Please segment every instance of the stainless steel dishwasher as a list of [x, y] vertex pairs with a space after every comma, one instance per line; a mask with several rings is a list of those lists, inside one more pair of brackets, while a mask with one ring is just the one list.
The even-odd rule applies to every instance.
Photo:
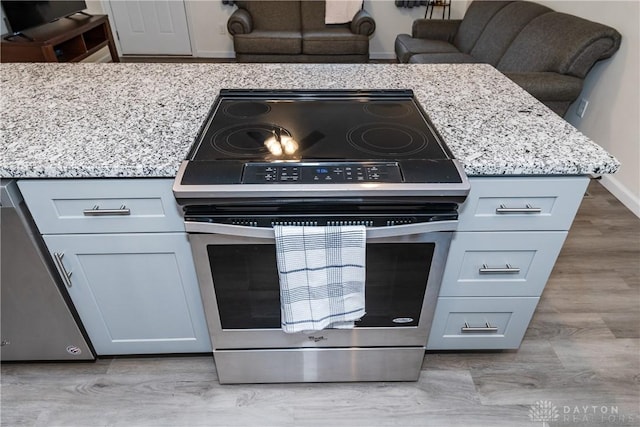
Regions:
[[94, 360], [95, 356], [85, 336], [67, 294], [61, 288], [61, 280], [53, 267], [43, 242], [30, 215], [14, 180], [0, 180], [1, 195], [0, 226], [0, 270], [1, 338], [0, 361], [37, 360]]

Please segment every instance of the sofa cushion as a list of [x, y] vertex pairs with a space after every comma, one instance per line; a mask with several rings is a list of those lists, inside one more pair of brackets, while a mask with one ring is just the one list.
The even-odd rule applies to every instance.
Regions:
[[576, 77], [549, 72], [527, 73], [529, 72], [517, 72], [513, 73], [506, 73], [505, 75], [557, 114], [563, 117], [571, 104], [579, 95], [582, 89], [583, 84], [583, 80]]
[[368, 59], [368, 55], [357, 55], [353, 54], [345, 55], [313, 55], [297, 54], [293, 55], [265, 54], [237, 54], [236, 57], [237, 62], [249, 63], [365, 63]]
[[301, 23], [302, 29], [307, 31], [324, 29], [326, 25], [325, 22], [325, 1], [311, 0], [305, 0], [300, 3], [301, 11]]
[[395, 41], [395, 50], [400, 63], [406, 63], [412, 55], [422, 53], [457, 53], [459, 52], [457, 48], [448, 42], [440, 40], [424, 39], [413, 38], [408, 34], [399, 34]]
[[515, 38], [530, 21], [541, 14], [552, 12], [552, 10], [546, 7], [536, 3], [515, 1], [505, 6], [497, 12], [489, 21], [469, 53], [473, 56], [485, 62], [495, 66], [502, 57]]
[[452, 42], [458, 30], [462, 20], [448, 20], [417, 19], [413, 21], [412, 28], [412, 37], [424, 39], [434, 39]]
[[302, 38], [302, 53], [307, 54], [319, 55], [332, 54], [340, 55], [347, 54], [368, 54], [369, 36], [354, 34], [348, 28], [329, 26], [321, 31], [303, 31]]
[[496, 13], [504, 7], [513, 2], [509, 1], [479, 0], [475, 0], [469, 6], [454, 38], [454, 44], [461, 52], [468, 53], [472, 50], [477, 40], [484, 30], [487, 24]]
[[252, 19], [254, 28], [262, 30], [285, 31], [301, 30], [301, 22], [300, 1], [286, 0], [277, 0], [273, 1], [235, 1], [239, 7], [248, 11]]
[[621, 36], [616, 30], [607, 26], [564, 13], [552, 12], [540, 16], [534, 19], [522, 30], [497, 64], [497, 68], [503, 72], [542, 72], [549, 71], [584, 78], [589, 70], [596, 61], [611, 56], [619, 47]]
[[482, 62], [472, 56], [465, 53], [460, 52], [456, 53], [437, 53], [417, 54], [410, 57], [409, 63], [428, 64], [453, 63], [477, 63]]
[[569, 99], [576, 99], [582, 90], [583, 80], [579, 78], [550, 72], [537, 73], [531, 72], [510, 72], [504, 74], [509, 78], [539, 100], [544, 102], [551, 101], [565, 101]]
[[234, 36], [234, 48], [237, 53], [251, 54], [252, 53], [275, 54], [298, 54], [302, 53], [302, 41], [300, 32], [294, 31], [271, 31], [255, 30], [248, 34], [238, 34]]

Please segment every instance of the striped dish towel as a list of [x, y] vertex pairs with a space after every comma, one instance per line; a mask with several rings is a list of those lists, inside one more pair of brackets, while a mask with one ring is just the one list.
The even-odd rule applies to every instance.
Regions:
[[363, 0], [325, 0], [325, 24], [342, 24], [351, 22], [356, 14], [363, 6]]
[[288, 333], [319, 330], [326, 328], [354, 328], [354, 321], [365, 315], [365, 262], [366, 232], [364, 226], [309, 227], [286, 226], [275, 226], [277, 264], [280, 282], [281, 318], [283, 332]]

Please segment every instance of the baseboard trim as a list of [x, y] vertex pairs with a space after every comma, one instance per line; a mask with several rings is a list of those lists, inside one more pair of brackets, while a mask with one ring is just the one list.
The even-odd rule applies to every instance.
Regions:
[[396, 59], [396, 57], [395, 53], [391, 52], [370, 52], [370, 55], [369, 55], [371, 59]]
[[602, 185], [636, 216], [640, 218], [640, 198], [636, 195], [632, 194], [622, 183], [613, 176], [609, 175], [603, 175], [600, 181]]

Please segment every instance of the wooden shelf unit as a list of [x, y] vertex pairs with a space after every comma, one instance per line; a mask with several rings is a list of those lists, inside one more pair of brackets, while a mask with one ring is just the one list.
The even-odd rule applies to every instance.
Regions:
[[88, 16], [80, 14], [76, 14], [44, 25], [27, 30], [23, 33], [33, 40], [18, 35], [7, 38], [6, 33], [2, 38], [0, 52], [0, 62], [79, 62], [106, 46], [109, 48], [112, 62], [120, 62], [111, 31], [107, 15], [98, 15]]

